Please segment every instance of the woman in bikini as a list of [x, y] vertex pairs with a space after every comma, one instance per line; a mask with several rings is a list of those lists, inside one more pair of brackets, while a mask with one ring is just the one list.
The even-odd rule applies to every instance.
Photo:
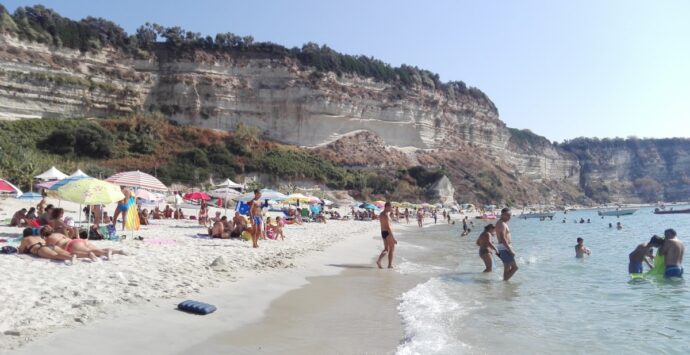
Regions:
[[488, 224], [480, 235], [476, 242], [479, 247], [479, 255], [485, 264], [485, 270], [482, 272], [492, 272], [492, 266], [491, 249], [497, 254], [499, 253], [491, 241], [491, 235], [494, 234], [495, 226], [492, 224]]
[[32, 228], [26, 228], [23, 232], [23, 238], [18, 249], [18, 253], [24, 253], [33, 255], [42, 258], [54, 260], [62, 260], [69, 264], [73, 264], [77, 256], [76, 254], [71, 254], [61, 248], [55, 246], [47, 245], [45, 241], [40, 237], [36, 236], [32, 236]]
[[79, 257], [88, 257], [95, 261], [99, 257], [106, 256], [109, 261], [114, 253], [124, 255], [124, 252], [120, 250], [107, 249], [103, 250], [96, 247], [85, 239], [71, 239], [62, 234], [56, 232], [49, 226], [44, 226], [40, 232], [42, 237], [45, 238], [47, 245], [51, 245], [59, 247], [65, 250], [69, 253], [75, 254]]

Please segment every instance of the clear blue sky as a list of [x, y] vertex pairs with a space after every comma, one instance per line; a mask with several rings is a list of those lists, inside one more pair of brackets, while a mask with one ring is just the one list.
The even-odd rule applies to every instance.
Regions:
[[242, 1], [198, 0], [194, 1], [130, 0], [106, 1], [84, 0], [45, 0], [41, 1], [1, 1], [12, 12], [18, 6], [40, 3], [76, 20], [89, 15], [110, 19], [130, 33], [147, 21], [213, 35], [218, 32], [233, 32], [239, 35], [253, 35], [257, 41], [270, 41], [292, 47], [310, 41], [324, 43], [341, 52], [374, 56], [394, 65], [405, 63], [438, 72], [443, 80], [461, 80], [486, 92], [498, 107], [501, 118], [511, 127], [528, 128], [555, 141], [581, 136], [600, 137], [659, 137], [690, 136], [690, 1], [591, 0], [587, 1], [377, 1], [373, 0], [327, 1]]

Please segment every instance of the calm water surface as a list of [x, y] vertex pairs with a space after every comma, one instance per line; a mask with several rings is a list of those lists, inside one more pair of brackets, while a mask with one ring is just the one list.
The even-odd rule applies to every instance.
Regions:
[[[551, 353], [686, 353], [690, 350], [690, 296], [688, 284], [684, 281], [673, 282], [652, 277], [632, 282], [627, 272], [628, 254], [640, 243], [647, 241], [654, 234], [662, 235], [665, 228], [675, 228], [681, 240], [690, 243], [690, 215], [653, 215], [650, 208], [643, 208], [631, 216], [599, 218], [594, 210], [557, 214], [553, 221], [525, 220], [514, 219], [510, 222], [519, 270], [510, 282], [501, 282], [502, 263], [494, 256], [495, 268], [493, 274], [482, 274], [483, 266], [474, 243], [485, 222], [475, 219], [471, 237], [459, 237], [461, 225], [450, 226], [441, 224], [420, 230], [414, 229], [400, 237], [398, 273], [424, 275], [424, 281], [400, 296], [399, 311], [406, 329], [406, 337], [397, 350], [398, 354]], [[583, 237], [593, 254], [583, 260], [573, 257], [577, 237]], [[591, 224], [574, 224], [574, 219], [591, 218]], [[608, 224], [623, 223], [624, 230], [609, 229]], [[568, 223], [561, 223], [564, 216]]]

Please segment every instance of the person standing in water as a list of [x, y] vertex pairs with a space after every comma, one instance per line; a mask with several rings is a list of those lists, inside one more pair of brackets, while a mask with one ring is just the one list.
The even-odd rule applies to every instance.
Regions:
[[665, 241], [659, 253], [665, 257], [665, 271], [664, 275], [666, 278], [675, 277], [681, 278], [683, 274], [682, 260], [684, 253], [684, 244], [680, 240], [676, 238], [676, 233], [674, 229], [668, 229], [664, 231]]
[[495, 226], [491, 224], [488, 224], [480, 235], [476, 242], [477, 246], [479, 246], [479, 255], [485, 264], [485, 270], [484, 268], [483, 273], [492, 272], [492, 266], [491, 249], [498, 255], [498, 251], [491, 241], [491, 236], [495, 231]]
[[507, 222], [511, 219], [511, 212], [509, 208], [502, 208], [500, 219], [496, 223], [495, 231], [499, 244], [497, 248], [499, 257], [502, 261], [504, 265], [504, 281], [508, 281], [517, 271], [518, 267], [515, 260], [515, 253], [512, 247], [512, 239], [510, 230]]
[[577, 243], [575, 246], [576, 258], [583, 258], [585, 254], [586, 255], [590, 255], [592, 253], [591, 252], [588, 248], [584, 246], [584, 242], [583, 238], [579, 237], [576, 239]]
[[256, 188], [254, 191], [254, 200], [249, 201], [249, 205], [250, 209], [249, 213], [252, 224], [252, 240], [253, 248], [258, 248], [258, 241], [261, 236], [262, 231], [261, 230], [262, 223], [261, 208], [261, 204], [260, 200], [261, 196], [261, 192]]
[[390, 202], [385, 202], [384, 209], [379, 216], [380, 225], [381, 229], [381, 235], [383, 240], [384, 248], [377, 260], [376, 265], [381, 269], [383, 268], [381, 264], [382, 259], [388, 254], [388, 268], [391, 269], [393, 268], [393, 260], [395, 245], [397, 241], [394, 236], [390, 223], [390, 218], [389, 214], [391, 210], [391, 206]]
[[643, 266], [643, 262], [647, 264], [650, 269], [653, 269], [654, 267], [648, 258], [648, 254], [650, 250], [654, 247], [660, 248], [664, 244], [664, 240], [654, 234], [648, 243], [643, 243], [638, 245], [634, 251], [629, 254], [629, 274], [640, 274], [644, 272]]

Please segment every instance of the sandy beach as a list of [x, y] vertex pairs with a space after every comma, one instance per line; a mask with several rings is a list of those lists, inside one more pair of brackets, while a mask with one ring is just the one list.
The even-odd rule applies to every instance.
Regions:
[[[0, 255], [0, 268], [5, 271], [0, 290], [5, 305], [0, 313], [0, 350], [12, 353], [90, 353], [96, 350], [100, 353], [158, 353], [193, 352], [197, 349], [212, 348], [222, 336], [260, 319], [276, 299], [311, 282], [308, 278], [317, 278], [370, 267], [381, 246], [377, 222], [331, 221], [326, 224], [308, 224], [286, 226], [286, 241], [263, 241], [259, 250], [253, 250], [249, 242], [233, 240], [214, 240], [195, 237], [204, 230], [194, 221], [157, 220], [134, 234], [142, 236], [145, 240], [93, 241], [98, 247], [123, 249], [128, 255], [96, 262], [81, 260], [71, 266], [23, 255]], [[185, 299], [195, 299], [215, 304], [220, 310], [206, 317], [190, 315], [175, 310], [176, 304]], [[15, 210], [37, 203], [7, 199], [0, 202], [0, 220], [8, 219]], [[0, 236], [10, 242], [22, 231], [18, 228], [2, 226]], [[401, 329], [392, 326], [388, 341], [391, 351], [399, 340]], [[78, 206], [62, 202], [75, 218]], [[219, 266], [209, 266], [220, 256], [223, 260]], [[393, 303], [390, 314], [396, 315]]]

